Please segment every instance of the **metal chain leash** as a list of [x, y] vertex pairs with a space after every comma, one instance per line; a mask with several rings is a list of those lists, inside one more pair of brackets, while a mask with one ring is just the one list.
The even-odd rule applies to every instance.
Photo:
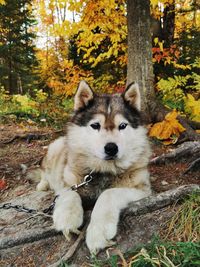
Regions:
[[[10, 209], [14, 209], [19, 212], [24, 212], [30, 214], [35, 214], [40, 213], [48, 215], [52, 215], [56, 203], [56, 199], [60, 196], [58, 195], [56, 195], [49, 207], [44, 209], [45, 210], [40, 211], [35, 209], [28, 208], [23, 205], [15, 205], [11, 203], [6, 203], [0, 206], [0, 209], [4, 209], [6, 210]], [[84, 181], [82, 183], [73, 185], [69, 188], [67, 189], [70, 190], [76, 191], [81, 187], [86, 186], [94, 179], [92, 175], [92, 174], [94, 171], [93, 169], [89, 174], [84, 177]]]
[[14, 209], [19, 212], [24, 212], [30, 214], [35, 214], [40, 213], [41, 215], [41, 213], [49, 215], [52, 215], [52, 212], [54, 208], [56, 200], [58, 196], [57, 194], [54, 199], [52, 203], [51, 203], [49, 207], [41, 211], [34, 209], [25, 207], [24, 205], [15, 205], [11, 203], [6, 203], [0, 206], [0, 209], [4, 209], [6, 210], [10, 209]]

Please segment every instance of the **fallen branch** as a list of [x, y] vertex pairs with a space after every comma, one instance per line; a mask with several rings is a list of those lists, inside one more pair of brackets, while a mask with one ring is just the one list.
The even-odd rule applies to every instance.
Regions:
[[191, 142], [186, 142], [181, 145], [177, 148], [166, 154], [161, 154], [163, 155], [154, 158], [150, 160], [150, 164], [162, 164], [167, 162], [168, 161], [177, 161], [183, 158], [191, 156], [197, 156], [197, 158], [200, 154], [200, 142], [198, 141], [193, 141]]
[[33, 140], [37, 140], [41, 139], [45, 137], [48, 137], [53, 134], [58, 134], [63, 133], [63, 130], [57, 130], [57, 131], [50, 133], [26, 133], [18, 134], [12, 137], [11, 139], [1, 142], [3, 144], [9, 144], [13, 142], [14, 140], [18, 139], [25, 140], [29, 143]]
[[37, 140], [48, 136], [49, 134], [50, 136], [50, 133], [46, 134], [39, 134], [30, 133], [26, 134], [18, 134], [14, 136], [10, 139], [6, 141], [2, 142], [2, 144], [9, 144], [16, 140], [17, 139], [25, 140], [29, 143], [33, 140]]

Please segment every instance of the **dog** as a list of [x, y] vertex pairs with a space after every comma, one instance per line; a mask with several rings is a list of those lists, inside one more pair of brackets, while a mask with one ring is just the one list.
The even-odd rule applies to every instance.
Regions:
[[[91, 253], [95, 254], [107, 247], [113, 245], [113, 239], [117, 232], [117, 227], [121, 210], [125, 208], [130, 202], [139, 200], [148, 196], [151, 194], [151, 188], [148, 169], [147, 168], [151, 152], [145, 129], [141, 122], [141, 100], [139, 88], [137, 83], [131, 83], [122, 94], [106, 95], [97, 95], [85, 81], [81, 81], [76, 92], [74, 100], [74, 113], [67, 125], [66, 135], [59, 138], [49, 145], [48, 151], [41, 165], [41, 180], [37, 186], [37, 190], [46, 190], [51, 189], [59, 196], [56, 200], [53, 216], [53, 220], [55, 229], [62, 232], [68, 240], [71, 233], [79, 234], [79, 228], [83, 223], [84, 210], [82, 204], [82, 199], [86, 196], [97, 199], [92, 212], [90, 222], [86, 232], [86, 243]], [[82, 183], [84, 176], [92, 173], [94, 180], [76, 191], [71, 189], [71, 186]]]

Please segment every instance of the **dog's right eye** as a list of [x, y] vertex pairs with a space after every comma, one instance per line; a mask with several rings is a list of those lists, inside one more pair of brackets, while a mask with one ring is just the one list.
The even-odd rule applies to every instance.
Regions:
[[101, 127], [99, 123], [94, 123], [90, 125], [94, 130], [100, 130], [100, 126]]

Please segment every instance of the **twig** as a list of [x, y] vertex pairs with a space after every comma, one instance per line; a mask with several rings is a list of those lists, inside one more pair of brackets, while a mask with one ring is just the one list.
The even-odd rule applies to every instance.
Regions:
[[43, 137], [45, 137], [49, 135], [50, 135], [50, 133], [40, 134], [36, 133], [38, 134], [33, 133], [29, 133], [27, 134], [18, 134], [14, 136], [10, 139], [6, 141], [2, 142], [2, 144], [9, 144], [13, 142], [14, 140], [19, 139], [23, 139], [27, 140], [28, 144], [29, 142], [30, 144], [31, 140], [37, 140]]
[[23, 139], [27, 140], [28, 144], [29, 143], [33, 140], [37, 140], [41, 138], [46, 137], [52, 134], [58, 134], [63, 133], [63, 130], [58, 130], [56, 131], [55, 131], [51, 133], [26, 133], [18, 134], [12, 137], [11, 139], [1, 142], [1, 144], [9, 144], [13, 142], [14, 140], [19, 139]]
[[65, 261], [66, 262], [70, 260], [73, 256], [79, 247], [81, 243], [84, 239], [85, 238], [85, 234], [88, 223], [87, 223], [82, 230], [80, 234], [74, 243], [69, 249], [65, 255], [59, 260], [53, 264], [48, 267], [56, 267], [60, 265], [61, 263]]

